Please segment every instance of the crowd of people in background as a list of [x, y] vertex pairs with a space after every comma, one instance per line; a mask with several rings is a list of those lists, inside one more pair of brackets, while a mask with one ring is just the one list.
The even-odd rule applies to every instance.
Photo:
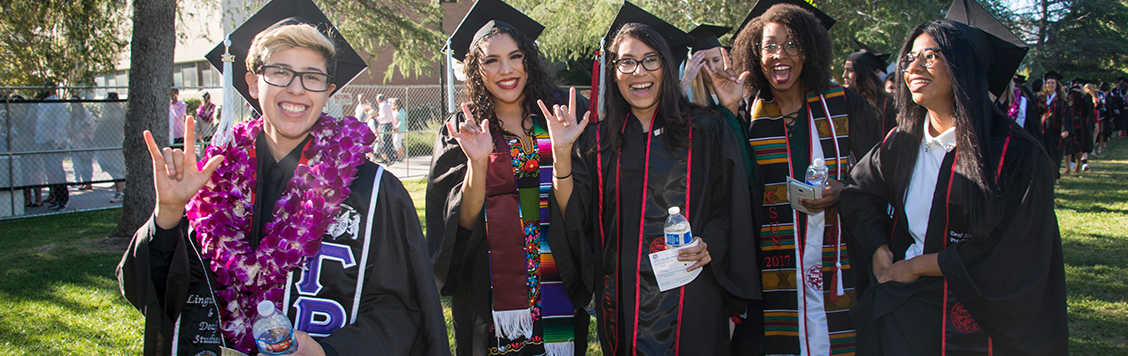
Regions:
[[[13, 180], [13, 185], [29, 187], [23, 189], [24, 208], [37, 208], [47, 204], [50, 211], [65, 211], [70, 204], [70, 189], [93, 190], [92, 182], [100, 180], [95, 177], [94, 163], [115, 182], [111, 203], [120, 203], [123, 199], [125, 173], [124, 160], [121, 150], [111, 149], [121, 146], [124, 135], [124, 110], [117, 94], [111, 91], [101, 103], [94, 105], [86, 105], [89, 101], [75, 95], [65, 101], [61, 100], [54, 83], [48, 81], [39, 92], [30, 100], [18, 94], [12, 94], [7, 98], [8, 108], [6, 119], [11, 121], [10, 144], [12, 152], [30, 152], [20, 156]], [[69, 157], [74, 179], [68, 178], [64, 163]], [[42, 187], [46, 187], [48, 192], [45, 200]], [[94, 148], [112, 148], [107, 150], [90, 150]]]
[[391, 165], [397, 162], [401, 162], [405, 158], [404, 139], [407, 129], [407, 111], [399, 98], [386, 98], [384, 94], [377, 94], [375, 103], [366, 102], [363, 93], [357, 95], [357, 104], [354, 110], [354, 116], [367, 124], [372, 131], [378, 135], [379, 139], [373, 145], [374, 152], [370, 158], [375, 162], [387, 165]]

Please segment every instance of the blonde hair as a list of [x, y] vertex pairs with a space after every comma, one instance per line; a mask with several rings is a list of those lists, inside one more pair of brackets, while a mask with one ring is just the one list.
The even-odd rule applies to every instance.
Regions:
[[699, 105], [708, 106], [712, 106], [711, 95], [706, 89], [705, 77], [708, 75], [704, 71], [709, 69], [704, 66], [694, 79], [691, 89], [693, 98], [692, 102]]
[[264, 64], [265, 59], [276, 53], [293, 48], [305, 48], [320, 53], [325, 60], [326, 68], [330, 76], [335, 75], [335, 66], [336, 48], [333, 41], [323, 33], [308, 24], [293, 24], [275, 27], [263, 31], [256, 35], [248, 52], [245, 65], [250, 73], [258, 74], [258, 67]]

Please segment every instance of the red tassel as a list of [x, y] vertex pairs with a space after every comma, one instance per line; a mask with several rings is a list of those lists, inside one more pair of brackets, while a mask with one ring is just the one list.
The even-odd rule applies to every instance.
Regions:
[[832, 302], [837, 302], [838, 298], [837, 291], [837, 280], [839, 277], [839, 271], [836, 266], [832, 266], [832, 272], [830, 283], [830, 291], [828, 299]]
[[591, 112], [591, 117], [590, 121], [594, 123], [599, 121], [599, 117], [598, 113], [599, 103], [598, 90], [600, 78], [599, 72], [600, 66], [600, 52], [596, 50], [592, 73], [592, 78], [591, 82], [589, 112]]

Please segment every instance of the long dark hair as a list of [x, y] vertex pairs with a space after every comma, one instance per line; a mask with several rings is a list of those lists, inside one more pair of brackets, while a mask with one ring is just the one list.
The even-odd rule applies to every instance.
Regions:
[[622, 142], [621, 132], [631, 108], [622, 93], [618, 91], [616, 74], [618, 70], [613, 63], [620, 56], [616, 51], [622, 42], [629, 38], [638, 40], [657, 51], [663, 60], [662, 76], [655, 120], [663, 124], [667, 134], [662, 135], [668, 147], [676, 148], [685, 147], [690, 126], [688, 117], [706, 111], [703, 107], [690, 103], [682, 91], [677, 81], [677, 67], [671, 50], [666, 42], [656, 30], [647, 25], [639, 23], [629, 23], [622, 26], [616, 33], [607, 50], [608, 54], [606, 64], [606, 76], [603, 82], [608, 86], [606, 90], [607, 125], [607, 137], [611, 145], [600, 144], [598, 149], [617, 148], [621, 147]]
[[803, 64], [802, 72], [798, 78], [806, 88], [817, 93], [822, 93], [829, 89], [832, 76], [831, 67], [833, 59], [832, 46], [826, 29], [816, 17], [808, 11], [793, 5], [782, 4], [772, 6], [763, 14], [755, 19], [736, 36], [733, 53], [734, 65], [738, 71], [749, 71], [750, 75], [746, 79], [744, 86], [747, 93], [754, 93], [771, 87], [760, 67], [763, 30], [766, 24], [774, 22], [784, 25], [789, 31], [790, 38], [798, 44]]
[[[999, 136], [1006, 135], [1008, 128], [1011, 136], [1035, 142], [1033, 138], [1006, 116], [991, 100], [989, 95], [986, 70], [974, 54], [974, 48], [964, 32], [975, 30], [965, 25], [944, 19], [919, 25], [908, 35], [897, 58], [902, 58], [911, 51], [916, 38], [926, 33], [938, 44], [943, 62], [947, 65], [954, 98], [952, 112], [955, 124], [957, 163], [956, 171], [973, 183], [963, 193], [967, 216], [972, 217], [968, 233], [977, 241], [987, 237], [999, 221], [1001, 215], [998, 178], [989, 165], [996, 153], [990, 143], [992, 133]], [[928, 110], [915, 103], [904, 81], [900, 80], [895, 91], [895, 99], [901, 109], [897, 118], [898, 130], [909, 133], [893, 143], [892, 152], [901, 152], [893, 156], [895, 171], [891, 173], [894, 192], [901, 194], [907, 190], [915, 164]], [[894, 195], [903, 199], [904, 195]]]
[[549, 107], [553, 103], [557, 103], [551, 76], [544, 65], [545, 62], [536, 43], [521, 31], [500, 26], [490, 30], [487, 34], [471, 45], [464, 62], [466, 75], [465, 89], [470, 109], [476, 120], [490, 119], [490, 126], [491, 132], [500, 132], [501, 128], [499, 121], [493, 119], [495, 112], [495, 97], [487, 88], [482, 77], [481, 68], [481, 62], [485, 55], [481, 45], [488, 40], [502, 34], [509, 35], [517, 44], [524, 57], [522, 62], [527, 76], [527, 81], [523, 90], [522, 109], [522, 128], [529, 134], [533, 128], [533, 120], [530, 114], [534, 113], [533, 108], [538, 100], [543, 100]]
[[881, 112], [882, 103], [891, 96], [884, 91], [884, 83], [876, 73], [876, 70], [883, 70], [883, 68], [872, 68], [867, 61], [852, 61], [855, 78], [850, 89], [855, 91], [867, 100], [876, 112]]

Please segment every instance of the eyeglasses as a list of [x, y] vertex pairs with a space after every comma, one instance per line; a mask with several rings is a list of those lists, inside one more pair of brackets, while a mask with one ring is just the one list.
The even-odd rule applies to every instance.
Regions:
[[302, 86], [305, 90], [315, 92], [323, 92], [328, 91], [333, 78], [327, 74], [319, 72], [299, 72], [285, 67], [269, 65], [264, 65], [259, 67], [258, 71], [263, 77], [268, 84], [280, 87], [288, 87], [296, 77], [300, 78]]
[[630, 58], [617, 60], [612, 63], [622, 74], [632, 74], [636, 72], [640, 62], [641, 62], [643, 68], [648, 71], [655, 71], [663, 67], [663, 58], [659, 55], [652, 55], [642, 59], [641, 61], [637, 60]]
[[799, 55], [799, 46], [795, 42], [789, 41], [782, 46], [778, 44], [774, 43], [769, 43], [763, 46], [762, 49], [765, 54], [773, 55], [779, 52], [781, 48], [790, 56], [795, 56]]
[[911, 52], [907, 53], [901, 58], [900, 67], [902, 72], [907, 71], [910, 66], [919, 59], [922, 59], [921, 66], [925, 68], [930, 68], [934, 65], [938, 55], [940, 55], [940, 48], [924, 48], [917, 52]]

